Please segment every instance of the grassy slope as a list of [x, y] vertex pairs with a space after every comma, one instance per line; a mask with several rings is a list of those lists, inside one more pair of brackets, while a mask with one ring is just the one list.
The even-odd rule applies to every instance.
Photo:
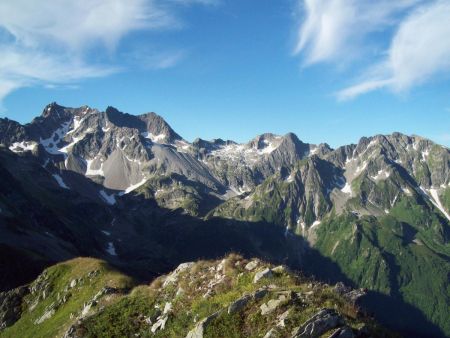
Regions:
[[[429, 229], [423, 229], [421, 225], [423, 209], [405, 208], [409, 203], [403, 200], [398, 203], [387, 216], [379, 218], [371, 217], [358, 218], [352, 215], [332, 217], [322, 223], [318, 231], [318, 240], [315, 246], [320, 252], [337, 263], [348, 277], [359, 286], [378, 291], [383, 294], [389, 295], [413, 305], [422, 311], [430, 321], [440, 326], [446, 335], [450, 334], [450, 324], [448, 320], [448, 310], [450, 306], [450, 290], [448, 282], [448, 275], [450, 270], [449, 251], [448, 246], [438, 244], [430, 238], [432, 233]], [[428, 227], [434, 227], [432, 222]], [[405, 327], [409, 325], [415, 325], [409, 322]]]
[[[44, 274], [45, 278], [36, 281], [31, 284], [35, 286], [47, 284], [46, 292], [47, 296], [43, 300], [43, 292], [38, 292], [27, 295], [24, 300], [24, 310], [21, 319], [12, 326], [0, 333], [0, 337], [7, 337], [14, 338], [23, 337], [44, 338], [62, 336], [65, 330], [75, 321], [75, 317], [71, 319], [71, 314], [78, 314], [83, 307], [84, 303], [88, 302], [98, 292], [105, 286], [122, 289], [131, 287], [133, 282], [130, 278], [116, 271], [100, 260], [88, 258], [78, 258], [73, 260], [55, 265], [45, 270]], [[58, 308], [55, 314], [49, 319], [37, 325], [33, 323], [44, 314], [47, 307], [58, 300], [58, 294], [62, 295], [68, 293], [64, 291], [73, 279], [84, 279], [77, 286], [68, 290], [71, 295], [67, 302]], [[93, 278], [88, 278], [87, 274], [94, 271], [98, 271]], [[33, 304], [38, 299], [40, 300], [37, 304], [35, 308], [31, 310]], [[44, 279], [47, 282], [41, 283]]]
[[[281, 330], [283, 336], [287, 336], [290, 332], [323, 307], [336, 308], [344, 317], [348, 325], [356, 329], [366, 324], [375, 335], [380, 336], [386, 333], [369, 318], [356, 316], [356, 308], [333, 292], [331, 286], [314, 284], [310, 280], [298, 278], [287, 273], [279, 273], [272, 279], [262, 280], [256, 284], [252, 283], [254, 272], [247, 272], [243, 267], [247, 262], [240, 257], [232, 255], [225, 259], [222, 269], [217, 269], [218, 261], [202, 261], [180, 275], [176, 284], [162, 287], [164, 278], [157, 279], [149, 286], [141, 286], [134, 289], [131, 293], [84, 322], [78, 329], [85, 337], [122, 337], [136, 334], [140, 337], [183, 337], [194, 327], [196, 322], [220, 310], [225, 310], [206, 328], [205, 337], [262, 337], [271, 328], [275, 326], [277, 317], [289, 308], [291, 312], [285, 328]], [[268, 284], [276, 285], [278, 290], [289, 290], [305, 293], [312, 290], [312, 296], [307, 302], [290, 304], [285, 302], [274, 312], [265, 316], [260, 315], [259, 306], [273, 297], [273, 293], [258, 301], [253, 300], [240, 312], [230, 315], [225, 311], [230, 303]], [[173, 310], [169, 317], [165, 329], [152, 334], [145, 318], [152, 319], [152, 324], [167, 302], [172, 303]], [[214, 287], [214, 293], [209, 298], [203, 296], [207, 289], [206, 284], [222, 273], [225, 279]], [[183, 289], [184, 293], [177, 295], [179, 288]], [[234, 265], [239, 261], [239, 265]]]

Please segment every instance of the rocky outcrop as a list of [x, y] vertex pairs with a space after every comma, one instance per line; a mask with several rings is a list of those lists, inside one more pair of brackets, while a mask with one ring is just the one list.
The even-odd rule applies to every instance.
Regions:
[[168, 286], [177, 282], [178, 280], [178, 276], [183, 272], [191, 268], [194, 264], [194, 262], [186, 262], [188, 263], [183, 263], [178, 266], [171, 274], [167, 276], [163, 284], [163, 286], [164, 288]]
[[29, 293], [28, 287], [24, 286], [12, 290], [0, 293], [0, 331], [4, 329], [9, 326], [13, 325], [21, 316], [22, 312], [22, 303], [23, 297]]
[[337, 329], [333, 334], [332, 334], [327, 338], [354, 338], [355, 336], [351, 328], [349, 327], [345, 327]]
[[267, 268], [263, 270], [256, 273], [253, 280], [253, 283], [257, 283], [262, 279], [267, 278], [271, 278], [273, 277], [273, 273], [271, 269], [269, 268]]
[[235, 301], [229, 305], [228, 310], [228, 314], [233, 314], [240, 311], [250, 302], [252, 298], [250, 295], [247, 295]]
[[212, 321], [219, 316], [221, 312], [219, 311], [203, 319], [190, 331], [188, 333], [185, 338], [203, 338], [203, 335], [206, 328], [211, 322]]
[[292, 338], [314, 338], [319, 337], [326, 332], [343, 324], [343, 319], [335, 310], [331, 309], [323, 309], [309, 319], [304, 323], [293, 333]]
[[367, 294], [366, 289], [353, 289], [344, 285], [341, 281], [335, 285], [334, 290], [334, 291], [348, 301], [353, 304], [357, 304], [358, 300], [363, 297]]

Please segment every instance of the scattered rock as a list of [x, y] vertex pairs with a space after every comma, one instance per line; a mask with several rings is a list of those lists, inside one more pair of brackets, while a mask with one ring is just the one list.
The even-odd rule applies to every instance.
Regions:
[[355, 289], [343, 295], [344, 298], [348, 301], [354, 304], [356, 304], [361, 297], [365, 296], [367, 292], [366, 291], [365, 289]]
[[163, 314], [167, 314], [171, 312], [172, 310], [172, 303], [170, 302], [166, 302], [163, 312]]
[[213, 314], [208, 317], [201, 320], [192, 330], [188, 332], [186, 338], [203, 338], [203, 335], [204, 331], [211, 321], [218, 317], [221, 312], [220, 311]]
[[243, 297], [230, 304], [230, 305], [228, 308], [228, 314], [232, 314], [240, 311], [247, 305], [252, 298], [251, 296], [247, 295]]
[[224, 273], [226, 259], [224, 259], [217, 265], [216, 270], [217, 272], [221, 272]]
[[81, 322], [80, 321], [70, 326], [68, 330], [67, 330], [63, 336], [63, 338], [81, 338], [81, 337], [77, 335], [76, 331], [79, 324], [80, 326]]
[[247, 271], [251, 271], [255, 269], [258, 265], [260, 263], [256, 260], [253, 260], [246, 264], [245, 268]]
[[266, 315], [272, 312], [277, 308], [279, 307], [282, 302], [286, 301], [286, 297], [283, 295], [282, 295], [277, 299], [272, 299], [265, 303], [260, 306], [261, 311], [261, 315]]
[[354, 304], [356, 304], [359, 299], [365, 295], [366, 295], [366, 290], [364, 289], [353, 289], [344, 285], [344, 284], [340, 282], [335, 285], [334, 290], [336, 293], [340, 295], [348, 301]]
[[279, 336], [279, 335], [278, 331], [274, 328], [273, 328], [269, 330], [264, 337], [265, 338], [278, 338]]
[[100, 274], [100, 270], [96, 269], [97, 270], [90, 271], [87, 275], [89, 279], [92, 279], [96, 277]]
[[346, 327], [341, 328], [337, 329], [334, 333], [329, 336], [328, 338], [354, 338], [355, 336], [351, 328], [346, 326]]
[[281, 327], [285, 327], [285, 322], [288, 317], [290, 313], [290, 309], [289, 309], [286, 311], [277, 318], [278, 320], [277, 326]]
[[34, 321], [35, 326], [36, 325], [40, 324], [46, 320], [50, 319], [55, 313], [57, 311], [53, 308], [47, 310], [41, 317]]
[[254, 300], [259, 300], [263, 298], [267, 295], [269, 291], [265, 288], [261, 289], [260, 289], [256, 291], [255, 292], [253, 295]]
[[94, 301], [98, 301], [99, 299], [105, 295], [117, 293], [120, 291], [115, 288], [109, 287], [110, 286], [105, 286], [95, 295], [93, 299]]
[[302, 326], [295, 330], [292, 337], [295, 338], [314, 338], [319, 337], [326, 332], [343, 324], [343, 320], [341, 316], [333, 309], [323, 309], [306, 321]]
[[212, 297], [214, 295], [214, 291], [212, 289], [208, 289], [207, 291], [203, 296], [203, 298], [206, 298], [204, 299]]
[[90, 302], [85, 303], [83, 309], [82, 309], [80, 317], [83, 318], [87, 316], [93, 306], [97, 305], [97, 302], [93, 300], [89, 301]]
[[256, 273], [253, 280], [253, 283], [257, 283], [260, 280], [264, 278], [272, 278], [273, 276], [272, 270], [269, 268], [267, 268], [263, 270]]
[[8, 291], [0, 293], [0, 331], [13, 324], [20, 318], [22, 311], [22, 301], [24, 296], [29, 293], [29, 289], [23, 286], [18, 288]]
[[158, 330], [164, 330], [166, 322], [167, 322], [168, 318], [168, 316], [162, 316], [157, 320], [155, 324], [153, 324], [151, 328], [151, 332], [154, 333]]
[[158, 330], [164, 330], [165, 326], [170, 314], [172, 311], [172, 303], [170, 302], [166, 302], [163, 311], [163, 313], [157, 317], [156, 322], [152, 325], [151, 330], [152, 333], [154, 333]]
[[334, 290], [337, 294], [342, 295], [351, 291], [352, 289], [349, 287], [345, 286], [342, 282], [339, 282], [335, 285]]
[[183, 263], [178, 266], [170, 275], [168, 275], [163, 284], [163, 288], [167, 287], [169, 285], [177, 282], [179, 274], [191, 268], [195, 263], [193, 262], [186, 262], [188, 263]]
[[177, 290], [176, 295], [176, 297], [180, 297], [184, 295], [185, 292], [183, 288], [179, 287]]
[[288, 271], [286, 267], [282, 265], [281, 265], [279, 266], [278, 266], [272, 269], [273, 272], [278, 273], [284, 273]]

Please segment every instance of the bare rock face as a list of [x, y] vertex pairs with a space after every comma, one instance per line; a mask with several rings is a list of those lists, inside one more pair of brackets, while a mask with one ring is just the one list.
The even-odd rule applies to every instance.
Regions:
[[312, 338], [319, 337], [326, 332], [343, 324], [343, 320], [341, 316], [337, 314], [335, 310], [331, 309], [323, 309], [309, 319], [299, 328], [295, 331], [292, 337], [295, 338]]
[[335, 285], [334, 290], [336, 293], [340, 295], [348, 301], [352, 303], [352, 304], [356, 304], [360, 298], [366, 295], [367, 291], [366, 289], [353, 289], [344, 285], [341, 281]]
[[247, 271], [251, 271], [255, 269], [258, 266], [259, 262], [257, 260], [254, 260], [250, 261], [250, 262], [246, 264], [245, 268]]
[[25, 295], [29, 293], [29, 288], [24, 286], [12, 290], [0, 293], [0, 331], [12, 325], [20, 318], [22, 311], [22, 300]]
[[347, 327], [340, 328], [338, 329], [334, 332], [327, 338], [354, 338], [355, 336], [351, 328], [346, 326]]
[[271, 269], [269, 268], [267, 268], [263, 270], [256, 273], [253, 280], [253, 283], [257, 283], [259, 281], [264, 278], [271, 278], [273, 277], [273, 273]]
[[249, 295], [247, 295], [233, 302], [228, 308], [228, 314], [233, 314], [242, 310], [252, 299], [253, 298]]
[[185, 338], [203, 338], [204, 331], [210, 322], [216, 318], [220, 315], [220, 311], [215, 313], [203, 319], [190, 331], [188, 333]]

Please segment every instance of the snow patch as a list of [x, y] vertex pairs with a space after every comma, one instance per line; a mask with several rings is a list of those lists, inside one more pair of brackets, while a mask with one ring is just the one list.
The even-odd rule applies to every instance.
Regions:
[[294, 181], [294, 177], [295, 177], [294, 173], [292, 173], [288, 176], [290, 177], [287, 177], [286, 182], [290, 183]]
[[264, 147], [260, 149], [243, 144], [229, 144], [224, 146], [220, 146], [210, 152], [211, 155], [232, 161], [240, 162], [246, 165], [252, 165], [260, 160], [262, 156], [268, 155], [278, 148], [281, 143], [279, 140], [283, 138], [280, 137], [274, 137], [271, 141], [267, 140], [263, 140]]
[[71, 143], [59, 149], [59, 152], [67, 154], [69, 148], [76, 144], [76, 143], [82, 139], [82, 138], [73, 137]]
[[388, 171], [382, 169], [378, 171], [377, 175], [373, 176], [370, 177], [374, 180], [382, 179], [386, 179], [389, 178], [390, 174]]
[[273, 151], [277, 149], [277, 148], [278, 147], [271, 143], [266, 140], [264, 140], [264, 142], [267, 146], [265, 148], [257, 150], [258, 154], [269, 154], [273, 152]]
[[71, 134], [75, 132], [79, 127], [85, 118], [80, 118], [79, 116], [75, 116], [72, 121], [73, 127], [70, 131], [67, 132], [67, 134]]
[[311, 230], [316, 227], [320, 225], [321, 223], [321, 221], [319, 220], [315, 220], [317, 221], [314, 221], [310, 228], [310, 230]]
[[422, 154], [422, 160], [420, 161], [424, 162], [427, 161], [429, 154], [429, 150], [427, 149], [426, 151], [422, 151], [421, 156]]
[[444, 214], [449, 221], [450, 221], [450, 216], [445, 209], [442, 204], [439, 197], [438, 192], [436, 189], [432, 188], [430, 189], [430, 193], [434, 201], [435, 206]]
[[105, 201], [107, 203], [110, 205], [112, 205], [116, 204], [115, 194], [108, 195], [104, 190], [100, 190], [99, 194]]
[[160, 193], [164, 192], [164, 189], [157, 189], [154, 194], [155, 196], [155, 197], [159, 195]]
[[316, 147], [311, 150], [310, 149], [309, 156], [311, 156], [315, 154], [319, 151], [319, 147], [316, 146]]
[[116, 250], [113, 242], [108, 242], [108, 245], [106, 249], [107, 253], [111, 255], [112, 256], [117, 256]]
[[20, 152], [28, 151], [32, 151], [37, 147], [37, 143], [30, 141], [23, 141], [21, 142], [15, 142], [8, 148], [12, 151], [17, 153]]
[[371, 147], [376, 145], [378, 142], [378, 140], [376, 139], [372, 139], [369, 144], [368, 143], [367, 149]]
[[428, 191], [431, 195], [428, 195], [427, 189], [423, 188], [425, 187], [420, 186], [420, 191], [430, 200], [432, 204], [442, 212], [446, 218], [450, 221], [450, 216], [441, 203], [438, 193], [437, 189], [432, 188]]
[[356, 171], [356, 173], [358, 173], [366, 169], [367, 165], [367, 161], [364, 161], [362, 165], [362, 168], [361, 166], [357, 166]]
[[154, 135], [152, 133], [148, 132], [144, 132], [140, 134], [145, 138], [149, 139], [153, 142], [155, 143], [159, 143], [168, 137], [164, 134]]
[[104, 177], [103, 164], [102, 162], [99, 169], [91, 169], [91, 165], [94, 160], [86, 160], [86, 170], [85, 175], [88, 176], [102, 176]]
[[59, 186], [65, 189], [69, 189], [70, 191], [70, 188], [66, 185], [61, 176], [57, 174], [54, 174], [52, 175], [54, 179], [55, 179]]
[[352, 195], [352, 191], [351, 186], [347, 181], [345, 185], [341, 190], [343, 193]]
[[147, 178], [143, 178], [141, 181], [135, 184], [130, 186], [122, 192], [119, 193], [119, 196], [122, 196], [129, 193], [138, 188], [147, 182]]
[[406, 187], [402, 187], [402, 190], [406, 195], [411, 196], [412, 194], [413, 193], [409, 190], [410, 189]]
[[64, 122], [49, 138], [45, 139], [40, 138], [40, 144], [42, 144], [45, 150], [49, 153], [53, 155], [57, 155], [61, 154], [60, 150], [58, 149], [57, 145], [63, 138], [67, 133], [69, 128], [70, 122]]

